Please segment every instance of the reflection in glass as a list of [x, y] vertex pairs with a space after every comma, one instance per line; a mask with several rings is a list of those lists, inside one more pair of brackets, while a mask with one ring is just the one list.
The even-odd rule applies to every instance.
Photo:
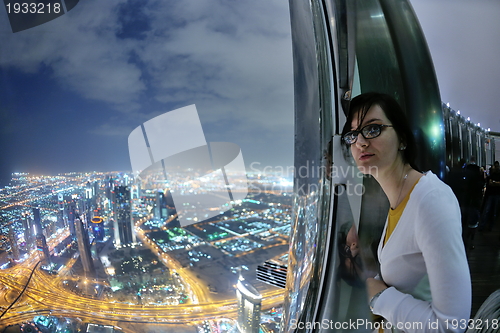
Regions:
[[[181, 333], [217, 330], [228, 333], [237, 330], [238, 308], [236, 288], [240, 275], [262, 295], [261, 322], [274, 330], [282, 317], [283, 289], [255, 279], [257, 267], [268, 261], [285, 260], [288, 249], [292, 207], [291, 168], [293, 139], [291, 54], [288, 5], [281, 1], [260, 4], [250, 1], [232, 4], [216, 1], [209, 4], [169, 1], [135, 1], [65, 0], [64, 14], [49, 20], [29, 21], [33, 16], [24, 16], [23, 29], [14, 33], [4, 6], [0, 6], [0, 33], [2, 40], [0, 57], [0, 329], [25, 322], [26, 330], [36, 326], [47, 332], [117, 330], [136, 333], [154, 330]], [[167, 111], [197, 105], [196, 127], [181, 118], [162, 117]], [[132, 146], [140, 161], [129, 156], [128, 135], [136, 129]], [[159, 116], [162, 121], [149, 122]]]

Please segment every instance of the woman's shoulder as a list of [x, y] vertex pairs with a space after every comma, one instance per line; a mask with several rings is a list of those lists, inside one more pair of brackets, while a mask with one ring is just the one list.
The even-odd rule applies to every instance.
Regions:
[[417, 189], [417, 188], [421, 191], [427, 192], [432, 191], [436, 191], [442, 190], [447, 191], [451, 191], [451, 188], [445, 183], [435, 174], [431, 171], [426, 171], [428, 172], [423, 173], [423, 175], [419, 180], [415, 189]]
[[452, 233], [457, 235], [461, 233], [460, 208], [456, 197], [450, 187], [436, 176], [436, 175], [429, 171], [421, 178], [419, 183], [415, 188], [415, 200], [413, 206], [412, 217], [419, 219], [418, 227], [416, 233], [427, 238], [429, 230], [445, 232], [448, 234]]
[[454, 200], [456, 199], [454, 194], [450, 187], [440, 179], [431, 171], [427, 171], [419, 180], [413, 191], [412, 196], [416, 197], [423, 201], [427, 202], [432, 201], [435, 205], [444, 201]]

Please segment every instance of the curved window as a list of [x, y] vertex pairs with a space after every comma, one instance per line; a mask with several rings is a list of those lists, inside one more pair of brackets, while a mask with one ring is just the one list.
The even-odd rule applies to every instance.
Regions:
[[276, 329], [281, 317], [292, 211], [293, 151], [293, 83], [289, 9], [287, 2], [167, 1], [96, 1], [60, 0], [26, 3], [7, 1], [0, 9], [2, 46], [0, 50], [0, 234], [0, 328], [23, 325], [50, 332], [103, 331], [143, 332], [146, 328], [184, 332], [233, 332], [239, 327], [248, 331], [258, 329], [261, 322], [269, 329]]

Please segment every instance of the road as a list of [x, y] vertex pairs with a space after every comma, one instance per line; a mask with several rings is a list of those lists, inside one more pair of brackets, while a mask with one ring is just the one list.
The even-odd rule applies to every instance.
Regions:
[[[237, 302], [236, 298], [229, 300], [204, 303], [169, 306], [149, 306], [118, 303], [90, 298], [75, 294], [63, 288], [60, 283], [60, 279], [48, 274], [36, 268], [29, 285], [23, 295], [16, 303], [2, 318], [0, 327], [11, 325], [24, 321], [32, 320], [36, 314], [50, 314], [58, 316], [80, 318], [88, 318], [95, 323], [109, 324], [113, 322], [175, 323], [180, 324], [189, 324], [217, 318], [237, 318]], [[8, 288], [0, 291], [4, 295], [0, 299], [5, 303], [5, 291], [18, 295], [24, 288], [27, 279], [19, 279], [17, 272], [13, 271], [0, 274], [0, 283]], [[262, 310], [278, 306], [283, 303], [283, 290], [277, 290], [263, 294]], [[2, 311], [6, 308], [6, 304], [2, 305]]]

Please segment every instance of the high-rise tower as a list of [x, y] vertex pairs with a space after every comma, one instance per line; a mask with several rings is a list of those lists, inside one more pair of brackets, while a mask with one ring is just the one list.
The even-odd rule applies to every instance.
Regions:
[[71, 236], [74, 238], [76, 237], [75, 223], [75, 219], [77, 214], [76, 209], [76, 204], [72, 199], [67, 205], [67, 206], [68, 226], [70, 231]]
[[45, 263], [49, 263], [50, 261], [50, 254], [48, 246], [46, 242], [46, 240], [45, 236], [41, 233], [36, 235], [36, 240], [37, 250], [39, 251], [41, 260], [45, 262]]
[[12, 225], [9, 225], [9, 238], [10, 242], [11, 254], [13, 260], [19, 260], [19, 251], [17, 235], [12, 227]]
[[77, 238], [78, 246], [80, 257], [84, 270], [86, 274], [95, 274], [95, 269], [94, 267], [90, 249], [90, 244], [89, 240], [88, 233], [83, 223], [80, 218], [76, 218], [75, 223]]
[[41, 221], [40, 210], [39, 208], [33, 208], [33, 217], [34, 215], [33, 221], [35, 229], [36, 235], [36, 242], [37, 248], [41, 255], [41, 259], [47, 263], [51, 262], [50, 261], [50, 254], [48, 246], [46, 242], [46, 240], [45, 236], [43, 232]]
[[156, 194], [156, 199], [154, 209], [154, 215], [155, 219], [161, 220], [165, 221], [168, 217], [168, 210], [166, 201], [166, 197], [162, 191], [158, 191]]
[[256, 289], [240, 276], [237, 285], [237, 289], [236, 291], [238, 303], [238, 327], [242, 333], [259, 333], [262, 297]]
[[34, 208], [32, 209], [33, 215], [33, 222], [35, 229], [35, 235], [42, 234], [43, 228], [42, 230], [41, 220], [40, 209], [38, 208]]
[[130, 191], [127, 186], [115, 186], [113, 193], [114, 201], [113, 199], [114, 223], [114, 231], [115, 241], [114, 239], [116, 245], [124, 245], [134, 243], [136, 240], [131, 212], [131, 204]]
[[22, 213], [22, 223], [24, 231], [25, 247], [28, 251], [30, 249], [33, 243], [34, 238], [34, 234], [32, 224], [32, 220], [31, 220], [29, 212], [24, 212], [26, 213]]

